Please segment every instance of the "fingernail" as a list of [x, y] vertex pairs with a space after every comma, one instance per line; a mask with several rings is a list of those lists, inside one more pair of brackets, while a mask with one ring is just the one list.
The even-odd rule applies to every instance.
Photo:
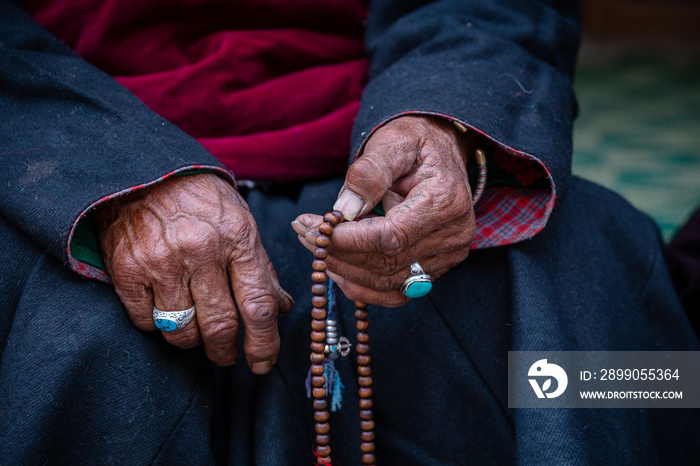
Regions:
[[306, 225], [299, 221], [295, 220], [291, 224], [292, 227], [297, 234], [303, 235], [310, 230], [310, 227]]
[[338, 210], [342, 212], [346, 220], [351, 221], [357, 217], [365, 206], [365, 201], [359, 196], [348, 189], [343, 189], [333, 207], [334, 210]]
[[316, 245], [315, 240], [316, 242], [316, 238], [320, 236], [320, 233], [313, 231], [308, 231], [304, 236], [305, 241], [313, 246], [315, 246]]
[[290, 304], [290, 308], [292, 306], [294, 306], [295, 302], [294, 300], [289, 293], [288, 293], [283, 289], [281, 289], [282, 292], [284, 296]]
[[252, 372], [256, 374], [261, 375], [268, 373], [271, 369], [273, 365], [271, 361], [260, 361], [262, 362], [257, 362], [252, 364], [251, 368]]

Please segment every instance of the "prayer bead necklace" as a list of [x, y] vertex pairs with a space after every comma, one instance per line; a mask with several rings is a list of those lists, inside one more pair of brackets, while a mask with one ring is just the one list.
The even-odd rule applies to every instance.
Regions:
[[[332, 211], [323, 216], [324, 221], [319, 227], [320, 236], [316, 237], [315, 244], [312, 279], [312, 288], [311, 357], [310, 380], [312, 388], [316, 438], [314, 452], [320, 465], [331, 465], [330, 453], [329, 418], [327, 395], [327, 368], [324, 364], [333, 354], [339, 352], [344, 355], [349, 351], [349, 342], [345, 339], [338, 339], [336, 323], [335, 319], [327, 319], [328, 315], [326, 309], [329, 304], [326, 283], [328, 279], [326, 268], [327, 249], [330, 245], [333, 228], [344, 220], [341, 211]], [[362, 461], [366, 465], [375, 465], [374, 444], [374, 431], [372, 392], [372, 383], [369, 350], [369, 325], [367, 304], [355, 301], [355, 311], [357, 334], [357, 364], [360, 417]]]

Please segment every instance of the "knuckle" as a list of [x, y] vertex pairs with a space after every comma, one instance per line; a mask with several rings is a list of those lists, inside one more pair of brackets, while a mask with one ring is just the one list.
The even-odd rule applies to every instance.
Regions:
[[196, 328], [190, 327], [177, 332], [167, 333], [164, 334], [167, 341], [171, 344], [180, 348], [187, 349], [192, 348], [199, 345], [199, 341]]
[[395, 256], [399, 254], [407, 248], [409, 243], [408, 235], [392, 221], [386, 222], [385, 226], [381, 231], [379, 241], [379, 245], [381, 253], [388, 256]]
[[200, 328], [203, 339], [209, 343], [207, 344], [222, 345], [226, 345], [231, 343], [235, 339], [237, 332], [237, 325], [231, 320], [225, 320], [219, 321], [218, 321], [207, 323], [209, 324]]

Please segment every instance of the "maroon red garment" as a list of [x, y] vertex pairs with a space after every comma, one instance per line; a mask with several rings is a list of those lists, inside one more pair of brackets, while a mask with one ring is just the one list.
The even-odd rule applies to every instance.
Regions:
[[240, 179], [288, 181], [344, 173], [350, 149], [350, 136], [368, 69], [362, 38], [367, 7], [363, 0], [241, 0], [234, 2], [223, 0], [28, 0], [27, 9], [36, 20], [89, 62], [114, 77], [157, 113], [171, 121], [200, 142]]

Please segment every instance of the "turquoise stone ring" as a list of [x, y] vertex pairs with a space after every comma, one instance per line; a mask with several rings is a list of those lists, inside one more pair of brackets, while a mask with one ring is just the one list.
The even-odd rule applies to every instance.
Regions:
[[166, 332], [170, 332], [181, 329], [188, 325], [193, 319], [197, 308], [194, 306], [186, 310], [180, 311], [161, 311], [154, 306], [153, 311], [153, 317], [155, 326], [162, 331]]
[[413, 298], [423, 297], [428, 294], [432, 288], [432, 282], [430, 276], [426, 274], [418, 262], [414, 262], [410, 267], [411, 275], [402, 283], [401, 290], [406, 297]]

